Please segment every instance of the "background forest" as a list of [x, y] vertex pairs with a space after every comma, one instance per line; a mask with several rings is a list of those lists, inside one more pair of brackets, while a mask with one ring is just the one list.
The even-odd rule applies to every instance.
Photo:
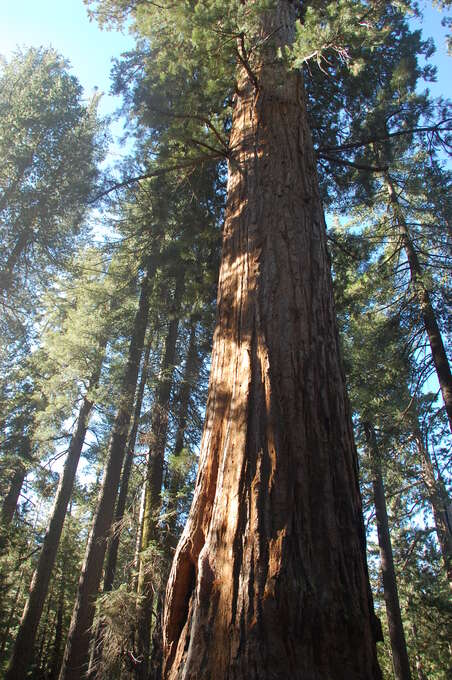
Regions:
[[[189, 513], [196, 476], [208, 388], [231, 145], [231, 119], [235, 95], [233, 74], [237, 60], [252, 73], [252, 14], [270, 8], [271, 0], [248, 4], [237, 1], [174, 2], [167, 11], [145, 0], [85, 0], [86, 10], [103, 29], [130, 31], [135, 45], [113, 61], [111, 89], [122, 101], [120, 116], [127, 141], [120, 162], [112, 162], [110, 120], [99, 114], [100, 92], [87, 99], [64, 54], [43, 46], [24, 47], [0, 61], [0, 669], [7, 680], [66, 680], [70, 678], [159, 680], [162, 676], [162, 622], [165, 590], [175, 549]], [[413, 29], [411, 17], [421, 12], [416, 2], [303, 2], [292, 47], [282, 58], [290, 69], [303, 70], [307, 108], [324, 208], [342, 353], [359, 461], [359, 475], [367, 537], [367, 556], [374, 603], [383, 634], [377, 650], [384, 679], [446, 680], [452, 672], [452, 534], [451, 471], [452, 379], [450, 367], [452, 234], [451, 193], [452, 112], [447, 98], [431, 96], [428, 86], [435, 81], [434, 42]], [[77, 624], [83, 631], [89, 658], [75, 675], [67, 671], [69, 642]], [[448, 1], [439, 2], [448, 26]]]

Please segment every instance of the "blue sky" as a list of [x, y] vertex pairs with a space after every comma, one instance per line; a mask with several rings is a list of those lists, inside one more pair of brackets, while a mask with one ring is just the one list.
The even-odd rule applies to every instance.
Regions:
[[[0, 53], [8, 57], [17, 45], [24, 46], [51, 45], [72, 63], [74, 72], [84, 87], [88, 96], [95, 86], [108, 93], [111, 58], [119, 55], [133, 46], [133, 38], [115, 31], [100, 31], [95, 22], [90, 22], [82, 0], [0, 0]], [[432, 92], [436, 95], [452, 96], [450, 72], [452, 61], [446, 52], [440, 12], [432, 7], [430, 2], [420, 2], [425, 11], [424, 18], [421, 25], [425, 36], [433, 36], [437, 46], [435, 60], [439, 68], [438, 83], [432, 87]], [[114, 99], [106, 96], [102, 105], [102, 112], [110, 112], [116, 105]]]
[[100, 31], [96, 23], [89, 21], [86, 7], [81, 0], [0, 0], [0, 53], [8, 58], [17, 46], [23, 47], [36, 46], [52, 46], [72, 63], [73, 72], [84, 87], [87, 96], [91, 95], [95, 86], [106, 93], [101, 104], [100, 110], [102, 114], [110, 113], [119, 105], [120, 101], [108, 95], [109, 87], [109, 76], [112, 58], [131, 48], [135, 41], [129, 36], [116, 31]]

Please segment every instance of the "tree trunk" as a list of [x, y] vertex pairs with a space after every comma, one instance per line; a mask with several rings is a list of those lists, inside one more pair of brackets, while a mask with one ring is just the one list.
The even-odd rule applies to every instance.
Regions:
[[[148, 377], [148, 372], [150, 352], [152, 343], [149, 341], [144, 357], [141, 377], [135, 404], [135, 408], [131, 431], [129, 435], [126, 458], [124, 465], [121, 479], [121, 483], [115, 515], [115, 525], [119, 525], [122, 521], [124, 517], [126, 505], [128, 489], [135, 449], [136, 439], [137, 438], [144, 392]], [[115, 534], [111, 541], [107, 555], [103, 587], [103, 591], [107, 592], [112, 589], [115, 575], [119, 546], [120, 532], [115, 530]]]
[[[177, 400], [178, 407], [177, 428], [173, 454], [175, 458], [179, 457], [184, 447], [185, 431], [187, 425], [190, 395], [198, 376], [200, 367], [197, 347], [196, 328], [196, 322], [193, 318], [190, 323], [190, 334], [184, 372]], [[177, 495], [183, 481], [177, 472], [173, 471], [170, 476], [168, 488], [168, 499], [166, 511], [168, 518], [163, 547], [164, 553], [164, 564], [163, 583], [167, 582], [169, 568], [177, 541], [176, 533], [177, 521]], [[148, 680], [161, 680], [163, 660], [163, 639], [162, 635], [164, 598], [164, 592], [160, 591], [157, 596], [157, 601], [155, 607], [156, 612], [152, 638]]]
[[373, 489], [382, 574], [384, 595], [392, 654], [394, 673], [396, 680], [411, 680], [411, 674], [405, 637], [401, 614], [393, 556], [382, 473], [374, 428], [368, 423], [363, 423], [368, 451], [371, 462], [373, 478]]
[[3, 622], [4, 616], [0, 622], [1, 632], [0, 661], [3, 666], [3, 661], [5, 656], [5, 652], [8, 641], [10, 637], [10, 633], [18, 604], [18, 603], [22, 596], [23, 584], [23, 569], [19, 574], [18, 583], [12, 605], [8, 614], [8, 616], [4, 623]]
[[[140, 381], [136, 397], [133, 420], [128, 440], [126, 456], [121, 477], [121, 481], [114, 519], [114, 534], [108, 548], [104, 573], [103, 590], [104, 594], [112, 590], [115, 576], [120, 540], [120, 526], [124, 517], [126, 506], [129, 483], [133, 462], [145, 387], [147, 383], [149, 360], [152, 342], [149, 341], [144, 355]], [[104, 626], [100, 622], [97, 627], [91, 652], [88, 673], [88, 677], [95, 677], [97, 667], [102, 657]]]
[[26, 475], [26, 468], [21, 461], [19, 461], [17, 467], [12, 476], [8, 492], [3, 502], [1, 514], [1, 519], [2, 527], [5, 528], [9, 527], [15, 512], [20, 494]]
[[17, 465], [17, 466], [12, 476], [8, 492], [4, 499], [2, 506], [1, 515], [0, 551], [0, 555], [4, 551], [8, 541], [8, 533], [14, 514], [16, 510], [22, 487], [26, 477], [27, 469], [20, 460]]
[[[44, 652], [45, 646], [49, 638], [49, 632], [52, 628], [52, 624], [50, 614], [52, 603], [52, 592], [48, 599], [46, 612], [41, 625], [41, 635], [38, 647], [38, 651], [36, 657], [36, 663], [33, 675], [35, 674], [42, 678], [45, 674], [46, 660], [46, 656]], [[14, 676], [18, 679], [19, 677], [23, 678], [25, 676]]]
[[0, 270], [0, 293], [7, 293], [11, 287], [13, 276], [13, 272], [21, 255], [33, 239], [33, 229], [25, 229], [20, 233], [14, 246], [11, 250], [3, 269]]
[[163, 480], [164, 458], [167, 438], [169, 405], [175, 363], [181, 301], [184, 290], [184, 273], [182, 269], [177, 278], [171, 309], [172, 317], [169, 324], [162, 361], [159, 381], [156, 391], [152, 417], [151, 434], [151, 442], [149, 452], [146, 485], [146, 495], [140, 551], [140, 561], [137, 592], [141, 597], [137, 609], [137, 650], [141, 662], [137, 669], [137, 677], [143, 680], [147, 680], [148, 676], [150, 645], [150, 633], [152, 617], [152, 608], [155, 590], [155, 581], [146, 554], [152, 541], [158, 542], [158, 514], [161, 504], [161, 493]]
[[292, 41], [297, 3], [281, 0], [264, 16], [258, 42], [267, 51], [265, 61], [240, 68], [231, 129], [228, 191], [218, 298], [218, 320], [214, 340], [208, 401], [198, 477], [189, 518], [176, 552], [167, 590], [164, 622], [165, 680], [258, 680], [364, 680], [381, 679], [374, 639], [377, 629], [369, 586], [356, 453], [340, 358], [324, 220], [300, 73], [288, 72], [274, 52]]
[[91, 631], [95, 610], [95, 599], [98, 593], [107, 541], [112, 521], [124, 457], [127, 437], [133, 406], [148, 317], [150, 284], [155, 268], [155, 263], [149, 264], [147, 272], [142, 282], [138, 309], [135, 317], [128, 358], [123, 380], [119, 405], [112, 430], [104, 475], [97, 508], [86, 550], [60, 675], [60, 680], [80, 680], [87, 668]]
[[[19, 680], [25, 676], [28, 667], [32, 660], [35, 640], [58, 549], [68, 506], [73, 490], [78, 465], [85, 440], [90, 414], [94, 403], [89, 396], [85, 396], [78, 415], [77, 428], [71, 439], [68, 452], [58, 488], [49, 524], [44, 539], [37, 566], [32, 579], [29, 595], [24, 610], [6, 674], [5, 680]], [[99, 349], [102, 357], [94, 371], [89, 382], [88, 394], [98, 385], [106, 344], [106, 340]]]
[[[184, 447], [185, 433], [187, 425], [190, 395], [199, 373], [200, 368], [197, 345], [196, 330], [196, 321], [192, 319], [190, 326], [190, 333], [184, 373], [177, 400], [178, 406], [177, 429], [173, 454], [175, 458], [179, 457]], [[175, 547], [174, 540], [176, 532], [177, 516], [177, 494], [182, 481], [174, 470], [170, 476], [168, 492], [168, 505], [167, 509], [168, 521], [168, 529], [169, 537], [167, 542], [171, 548]]]
[[135, 545], [132, 577], [131, 582], [131, 588], [132, 592], [137, 593], [138, 585], [138, 577], [140, 562], [140, 552], [145, 510], [146, 498], [146, 486], [144, 485], [140, 496], [139, 509], [139, 515], [135, 541]]
[[411, 238], [410, 233], [393, 184], [389, 172], [385, 172], [385, 177], [390, 201], [399, 231], [403, 247], [405, 251], [410, 271], [411, 282], [418, 301], [423, 324], [428, 337], [431, 353], [449, 422], [449, 426], [452, 433], [452, 374], [442, 338], [428, 290], [423, 282], [421, 265]]
[[411, 630], [414, 642], [415, 650], [416, 668], [417, 676], [417, 680], [428, 680], [423, 668], [422, 660], [418, 650], [418, 638], [416, 625], [413, 622], [411, 625]]
[[434, 471], [430, 455], [427, 447], [423, 440], [422, 434], [419, 430], [416, 436], [416, 441], [421, 457], [423, 469], [423, 477], [432, 509], [437, 537], [441, 552], [449, 585], [452, 591], [452, 504], [443, 480], [440, 477], [437, 481]]
[[49, 680], [57, 680], [61, 659], [61, 649], [63, 638], [63, 625], [64, 609], [65, 587], [65, 579], [64, 568], [62, 571], [58, 606], [54, 640], [51, 659]]

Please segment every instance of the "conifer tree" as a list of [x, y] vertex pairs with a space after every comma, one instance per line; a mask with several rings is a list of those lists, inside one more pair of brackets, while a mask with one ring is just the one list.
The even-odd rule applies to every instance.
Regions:
[[3, 303], [10, 305], [13, 293], [20, 293], [21, 287], [49, 273], [75, 249], [77, 238], [83, 230], [83, 220], [97, 175], [97, 162], [101, 159], [100, 127], [96, 117], [96, 99], [87, 108], [83, 104], [81, 87], [74, 76], [69, 74], [67, 62], [53, 50], [31, 48], [25, 52], [17, 52], [9, 62], [2, 60], [0, 67], [0, 145], [3, 161], [0, 179], [0, 289]]
[[151, 571], [147, 562], [148, 553], [152, 542], [158, 543], [157, 521], [160, 508], [164, 468], [164, 455], [167, 443], [169, 404], [173, 380], [174, 366], [176, 362], [176, 348], [181, 311], [181, 305], [185, 284], [185, 271], [180, 266], [176, 276], [173, 297], [170, 303], [171, 315], [163, 353], [159, 379], [155, 389], [150, 437], [151, 441], [148, 456], [146, 479], [146, 493], [141, 538], [139, 571], [137, 589], [138, 598], [137, 615], [137, 650], [141, 661], [138, 676], [146, 680], [148, 673], [150, 635], [153, 603]]
[[[426, 532], [418, 517], [411, 519], [409, 507], [426, 506], [429, 501], [429, 491], [424, 490], [425, 464], [418, 440], [423, 441], [418, 418], [420, 399], [415, 393], [417, 378], [416, 356], [408, 352], [397, 306], [392, 306], [393, 295], [390, 263], [384, 267], [375, 256], [378, 248], [363, 247], [363, 238], [350, 234], [345, 239], [341, 229], [334, 232], [334, 262], [335, 280], [349, 385], [355, 415], [360, 418], [362, 426], [358, 431], [358, 441], [363, 452], [361, 458], [361, 477], [368, 504], [375, 506], [384, 598], [386, 608], [393, 670], [396, 677], [407, 677], [410, 673], [405, 638], [409, 640], [411, 657], [414, 663], [424, 632], [418, 624], [414, 624], [410, 609], [407, 605], [403, 569], [394, 555], [393, 543], [397, 538], [398, 522], [411, 524], [410, 529], [416, 536], [415, 541], [425, 545]], [[403, 611], [399, 595], [401, 589], [405, 600]], [[413, 624], [416, 629], [416, 645], [413, 641]], [[438, 507], [444, 512], [444, 497]], [[389, 491], [385, 491], [385, 480], [389, 480]], [[432, 488], [436, 488], [436, 479], [433, 473]], [[359, 267], [352, 259], [359, 260]], [[429, 521], [424, 514], [424, 523]]]
[[68, 680], [72, 678], [80, 678], [87, 670], [89, 646], [91, 637], [91, 627], [93, 622], [95, 601], [100, 583], [107, 541], [112, 523], [124, 457], [129, 426], [132, 414], [140, 363], [143, 350], [149, 311], [149, 298], [156, 266], [155, 260], [150, 257], [145, 265], [145, 271], [140, 284], [140, 297], [131, 334], [127, 363], [124, 371], [118, 407], [111, 434], [103, 480], [87, 546], [65, 651], [60, 674], [60, 680]]
[[[78, 278], [76, 285], [69, 285], [69, 294], [64, 289], [60, 292], [68, 296], [63, 305], [69, 307], [62, 329], [44, 334], [43, 343], [47, 339], [46, 348], [47, 360], [63, 364], [64, 376], [59, 375], [59, 384], [70, 382], [68, 364], [75, 374], [77, 383], [87, 381], [87, 391], [82, 397], [69, 447], [48, 526], [30, 588], [28, 598], [15, 641], [12, 655], [5, 677], [13, 679], [24, 675], [32, 659], [37, 630], [47, 595], [68, 506], [73, 490], [78, 465], [84, 444], [90, 416], [94, 403], [104, 359], [111, 319], [108, 282], [95, 280], [98, 276], [96, 269], [96, 257], [85, 253], [84, 260], [88, 272]], [[93, 372], [89, 377], [83, 374], [83, 367], [87, 371], [89, 366]], [[55, 389], [51, 381], [46, 381], [45, 389], [49, 390], [49, 383]], [[57, 387], [56, 398], [62, 398]], [[80, 367], [80, 352], [84, 355]]]
[[[228, 3], [226, 8], [213, 2], [159, 8], [140, 4], [132, 6], [138, 29], [151, 38], [150, 51], [161, 73], [165, 62], [172, 65], [158, 93], [154, 85], [157, 71], [148, 64], [145, 79], [149, 117], [168, 139], [179, 140], [187, 154], [199, 154], [200, 147], [225, 155], [224, 130], [231, 131], [228, 145], [229, 179], [218, 304], [219, 318], [214, 345], [207, 419], [194, 504], [172, 567], [165, 620], [166, 678], [187, 677], [295, 676], [378, 677], [362, 540], [359, 533], [359, 501], [353, 451], [335, 335], [324, 228], [300, 75], [296, 70], [310, 55], [321, 55], [326, 46], [340, 51], [343, 40], [358, 38], [362, 16], [359, 4], [302, 8], [298, 35], [295, 31], [298, 3]], [[351, 647], [351, 628], [333, 621], [340, 607], [359, 601], [362, 648]], [[356, 575], [360, 596], [348, 592], [328, 567], [328, 557], [342, 544], [345, 571]], [[165, 96], [176, 82], [176, 72], [197, 73], [180, 98]], [[325, 518], [338, 516], [338, 497], [350, 499], [340, 510], [342, 527], [347, 526], [348, 548]], [[335, 591], [328, 601], [328, 622], [321, 613], [319, 602], [303, 588], [310, 582], [313, 593]], [[337, 480], [334, 494], [317, 482], [330, 479], [330, 473]], [[209, 71], [214, 49], [220, 54], [214, 79]], [[181, 60], [173, 60], [168, 46], [177, 43]], [[288, 469], [299, 469], [298, 482], [288, 477]], [[290, 53], [295, 70], [289, 72], [284, 57]], [[339, 446], [341, 453], [330, 459], [326, 451]], [[313, 573], [308, 554], [316, 554], [316, 569]], [[327, 377], [335, 391], [322, 391]], [[107, 13], [116, 3], [100, 3]], [[310, 524], [315, 514], [323, 528]], [[367, 30], [365, 37], [370, 43], [376, 36]], [[315, 450], [316, 474], [309, 452]], [[332, 650], [341, 648], [340, 664]], [[347, 621], [355, 621], [356, 615], [349, 611]]]

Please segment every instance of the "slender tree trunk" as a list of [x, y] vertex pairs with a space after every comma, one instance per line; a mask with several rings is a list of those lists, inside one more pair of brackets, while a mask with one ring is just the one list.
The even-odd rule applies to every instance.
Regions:
[[10, 486], [7, 494], [3, 502], [1, 514], [1, 519], [2, 527], [8, 528], [12, 520], [16, 510], [21, 491], [26, 475], [26, 468], [21, 461], [19, 461], [10, 481]]
[[428, 337], [433, 361], [445, 406], [451, 432], [452, 432], [452, 373], [434, 310], [431, 301], [429, 292], [423, 280], [422, 273], [422, 268], [416, 251], [401, 207], [398, 200], [397, 194], [389, 173], [386, 172], [385, 177], [389, 198], [409, 265], [411, 280], [415, 294], [417, 298], [424, 327]]
[[150, 282], [155, 271], [155, 262], [149, 265], [141, 286], [139, 305], [135, 318], [129, 350], [129, 354], [122, 385], [119, 407], [115, 419], [110, 440], [105, 470], [97, 508], [86, 550], [60, 675], [60, 680], [81, 680], [87, 668], [91, 631], [95, 609], [95, 599], [98, 593], [106, 547], [112, 521], [125, 452], [125, 448], [132, 412], [149, 311]]
[[79, 412], [76, 430], [71, 439], [63, 471], [60, 480], [48, 528], [45, 535], [37, 566], [33, 576], [28, 597], [22, 617], [5, 678], [5, 680], [19, 680], [25, 676], [28, 667], [32, 660], [35, 640], [55, 561], [62, 533], [68, 506], [73, 490], [77, 469], [85, 439], [93, 403], [89, 393], [98, 386], [106, 343], [106, 339], [99, 349], [102, 356], [90, 379], [88, 393], [85, 397]]
[[[178, 407], [177, 428], [173, 454], [175, 458], [179, 457], [184, 447], [185, 432], [187, 426], [190, 395], [198, 376], [200, 367], [198, 354], [196, 332], [196, 322], [193, 318], [190, 323], [190, 332], [184, 372], [177, 400]], [[176, 530], [177, 520], [177, 495], [183, 481], [177, 472], [173, 471], [170, 476], [168, 490], [168, 502], [166, 512], [168, 516], [168, 529], [165, 534], [164, 547], [164, 567], [163, 582], [166, 583], [174, 550], [177, 544]], [[155, 620], [153, 628], [148, 680], [161, 680], [163, 661], [163, 622], [164, 592], [160, 591], [157, 595], [155, 607]]]
[[12, 476], [8, 492], [3, 501], [1, 512], [0, 554], [4, 552], [8, 541], [8, 533], [14, 514], [16, 510], [22, 487], [26, 477], [27, 470], [24, 464], [19, 460], [17, 466]]
[[428, 680], [423, 668], [422, 660], [418, 650], [418, 641], [417, 630], [416, 626], [413, 622], [411, 625], [411, 630], [414, 641], [415, 652], [416, 668], [417, 680]]
[[411, 680], [411, 674], [405, 636], [401, 614], [393, 556], [382, 473], [375, 432], [372, 426], [368, 423], [363, 423], [368, 451], [371, 462], [373, 478], [373, 490], [377, 527], [384, 595], [392, 654], [394, 673], [396, 680]]
[[59, 598], [55, 631], [50, 668], [49, 680], [57, 680], [61, 659], [63, 635], [64, 602], [65, 594], [65, 574], [63, 568], [61, 577]]
[[135, 544], [133, 568], [133, 575], [131, 583], [131, 590], [136, 593], [138, 588], [138, 578], [140, 562], [140, 552], [142, 537], [144, 518], [146, 499], [146, 486], [144, 485], [140, 496], [139, 515]]
[[8, 642], [13, 621], [19, 601], [21, 597], [23, 588], [23, 570], [19, 573], [18, 584], [15, 594], [13, 602], [4, 625], [3, 624], [3, 619], [1, 622], [2, 634], [1, 634], [0, 657], [0, 661], [3, 661], [5, 654], [6, 647]]
[[137, 669], [137, 677], [143, 680], [147, 680], [149, 664], [150, 644], [150, 635], [155, 587], [155, 579], [152, 574], [146, 553], [152, 541], [159, 542], [157, 522], [158, 514], [161, 504], [161, 493], [163, 480], [164, 458], [167, 438], [169, 405], [173, 377], [179, 322], [181, 301], [184, 290], [184, 270], [177, 277], [171, 309], [172, 317], [169, 324], [161, 366], [159, 383], [156, 389], [151, 428], [151, 442], [149, 452], [146, 485], [146, 497], [141, 540], [140, 559], [137, 593], [141, 597], [137, 609], [137, 649], [141, 662]]
[[231, 131], [228, 188], [218, 300], [218, 320], [214, 340], [208, 401], [198, 476], [189, 518], [176, 552], [167, 589], [164, 622], [165, 680], [288, 680], [375, 680], [381, 677], [374, 646], [377, 627], [370, 593], [356, 455], [340, 357], [324, 220], [300, 72], [289, 72], [275, 54], [293, 39], [297, 3], [281, 0], [264, 16], [258, 41], [265, 53], [261, 61], [239, 69]]
[[[184, 373], [177, 400], [178, 408], [177, 429], [173, 454], [175, 458], [179, 457], [184, 447], [185, 434], [188, 418], [190, 395], [199, 374], [200, 367], [198, 353], [196, 333], [196, 321], [192, 318], [190, 326], [190, 333]], [[177, 473], [173, 471], [170, 477], [168, 492], [168, 509], [167, 507], [169, 539], [168, 543], [171, 548], [175, 546], [174, 542], [177, 520], [177, 494], [182, 481]]]
[[52, 593], [48, 599], [46, 612], [45, 613], [41, 627], [41, 634], [38, 646], [38, 652], [36, 656], [36, 666], [35, 673], [43, 677], [45, 673], [45, 652], [44, 654], [45, 645], [49, 637], [49, 629], [51, 629], [51, 621], [50, 612], [52, 604]]
[[[133, 462], [145, 387], [147, 382], [148, 374], [149, 360], [152, 342], [149, 341], [144, 355], [140, 381], [136, 397], [133, 420], [128, 440], [126, 457], [124, 463], [114, 521], [114, 534], [110, 542], [107, 553], [106, 564], [104, 572], [103, 590], [104, 594], [112, 590], [115, 576], [120, 540], [120, 526], [124, 517], [126, 506], [129, 483]], [[88, 677], [95, 677], [97, 667], [102, 657], [103, 645], [103, 627], [100, 622], [97, 627], [91, 652], [88, 673]]]
[[33, 238], [33, 231], [29, 229], [25, 229], [19, 234], [18, 238], [9, 255], [3, 269], [0, 270], [0, 293], [7, 292], [10, 290], [14, 270], [20, 257]]
[[[151, 347], [151, 342], [149, 342], [144, 358], [141, 377], [137, 395], [133, 420], [128, 442], [126, 458], [123, 469], [121, 483], [115, 515], [115, 524], [117, 525], [123, 520], [125, 512], [129, 483], [133, 462], [136, 440], [138, 433], [140, 419], [144, 392], [148, 377], [149, 360]], [[103, 591], [107, 592], [112, 589], [115, 575], [119, 547], [120, 535], [120, 531], [115, 531], [115, 534], [111, 541], [107, 555], [103, 587]]]
[[442, 556], [449, 585], [452, 591], [452, 504], [450, 499], [444, 482], [441, 478], [437, 479], [435, 475], [433, 466], [429, 452], [420, 431], [416, 435], [416, 441], [422, 462], [424, 483], [426, 487], [434, 518], [436, 532]]

